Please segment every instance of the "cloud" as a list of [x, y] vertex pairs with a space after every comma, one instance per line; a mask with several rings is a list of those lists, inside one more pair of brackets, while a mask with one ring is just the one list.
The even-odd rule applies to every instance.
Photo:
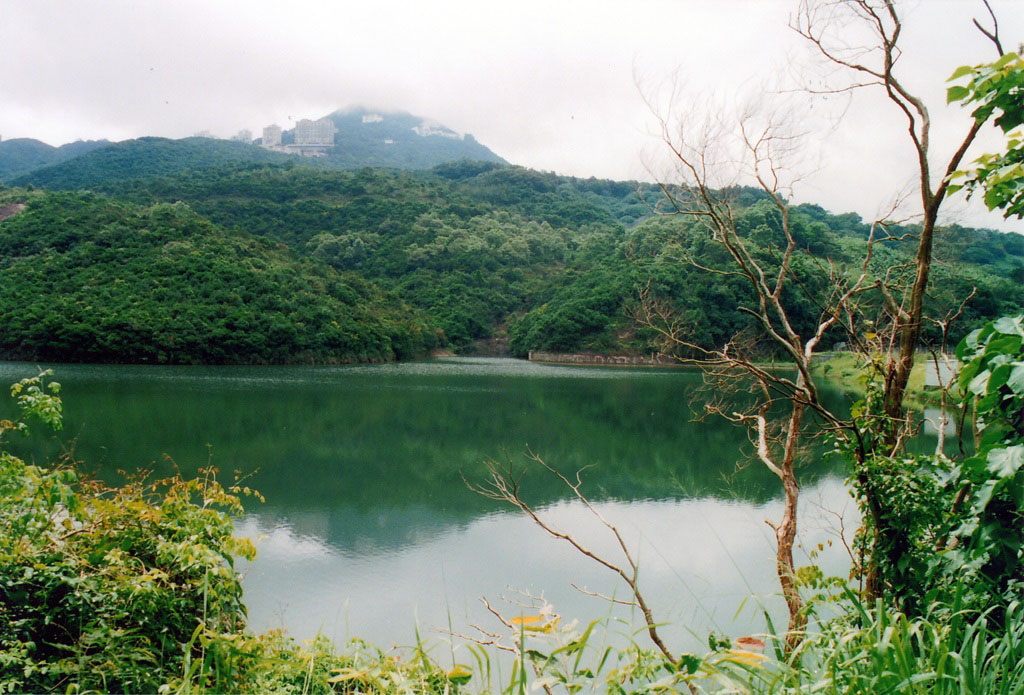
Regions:
[[[204, 129], [223, 136], [277, 122], [283, 125], [351, 104], [408, 110], [472, 135], [512, 162], [561, 173], [622, 179], [646, 176], [640, 152], [658, 149], [649, 134], [655, 125], [636, 80], [650, 88], [678, 70], [692, 90], [678, 108], [699, 111], [712, 93], [731, 95], [754, 92], [791, 71], [807, 74], [807, 55], [797, 35], [786, 27], [796, 2], [776, 0], [745, 1], [650, 0], [628, 3], [594, 0], [491, 2], [449, 0], [427, 3], [402, 1], [300, 0], [286, 4], [264, 0], [209, 3], [193, 0], [160, 3], [123, 0], [5, 0], [0, 28], [0, 133], [5, 137], [35, 137], [55, 144], [79, 138], [125, 138], [152, 134], [180, 138]], [[853, 209], [867, 216], [913, 175], [913, 158], [906, 149], [902, 116], [886, 104], [858, 98], [839, 129], [816, 142], [822, 166], [804, 195], [837, 211]], [[910, 87], [924, 91], [932, 103], [938, 149], [949, 149], [964, 125], [943, 104], [944, 77], [958, 64], [990, 58], [991, 49], [969, 23], [977, 8], [972, 3], [932, 0], [903, 6], [908, 18], [904, 64]], [[1005, 36], [1019, 36], [1024, 23], [1012, 2], [995, 3]]]

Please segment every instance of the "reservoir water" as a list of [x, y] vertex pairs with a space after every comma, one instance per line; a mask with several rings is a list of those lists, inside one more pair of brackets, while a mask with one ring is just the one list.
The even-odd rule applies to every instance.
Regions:
[[[764, 631], [762, 611], [782, 615], [774, 569], [772, 532], [764, 521], [780, 517], [779, 486], [769, 471], [749, 461], [750, 447], [743, 429], [717, 419], [694, 421], [694, 407], [707, 398], [699, 374], [685, 370], [558, 367], [492, 358], [445, 358], [423, 362], [348, 367], [185, 367], [52, 365], [64, 387], [65, 430], [16, 443], [19, 453], [42, 461], [70, 449], [88, 472], [116, 481], [120, 471], [151, 470], [155, 476], [215, 465], [228, 482], [237, 473], [266, 497], [264, 505], [251, 499], [236, 529], [256, 541], [259, 557], [242, 569], [252, 629], [283, 628], [300, 639], [322, 632], [340, 641], [359, 636], [384, 646], [412, 644], [416, 631], [427, 638], [499, 628], [480, 599], [514, 616], [525, 596], [542, 597], [566, 620], [612, 616], [614, 628], [626, 634], [642, 624], [632, 610], [597, 596], [625, 598], [625, 586], [608, 572], [544, 533], [518, 511], [470, 491], [466, 484], [485, 480], [487, 460], [522, 474], [523, 494], [550, 524], [575, 534], [595, 550], [616, 559], [614, 540], [566, 487], [528, 460], [530, 451], [569, 475], [583, 469], [584, 490], [602, 515], [617, 525], [640, 564], [639, 581], [676, 652], [697, 647], [711, 630], [733, 635]], [[819, 563], [840, 574], [848, 564], [838, 533], [856, 528], [856, 508], [842, 485], [842, 473], [812, 454], [804, 467], [799, 561], [823, 544]], [[0, 385], [37, 373], [35, 364], [0, 362]]]

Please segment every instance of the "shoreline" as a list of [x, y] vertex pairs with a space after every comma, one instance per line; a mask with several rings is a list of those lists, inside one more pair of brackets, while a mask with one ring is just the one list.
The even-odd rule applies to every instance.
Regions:
[[633, 356], [627, 355], [603, 355], [595, 353], [558, 353], [542, 351], [529, 351], [527, 361], [542, 364], [553, 364], [587, 366], [618, 366], [633, 367], [637, 366], [656, 367], [681, 367], [686, 366], [677, 361], [654, 354]]

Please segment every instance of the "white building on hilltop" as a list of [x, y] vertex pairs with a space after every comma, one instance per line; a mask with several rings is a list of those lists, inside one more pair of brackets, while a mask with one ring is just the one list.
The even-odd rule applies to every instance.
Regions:
[[315, 121], [306, 118], [297, 122], [295, 130], [295, 145], [324, 145], [333, 146], [335, 134], [337, 130], [333, 121], [326, 117]]
[[281, 145], [282, 135], [282, 129], [275, 124], [264, 127], [263, 132], [261, 145], [268, 148]]
[[292, 144], [282, 144], [282, 129], [276, 125], [267, 126], [263, 131], [262, 147], [272, 150], [301, 156], [314, 157], [325, 156], [334, 146], [334, 137], [337, 131], [334, 122], [329, 118], [325, 117], [316, 121], [305, 119], [298, 121], [294, 130], [294, 138]]

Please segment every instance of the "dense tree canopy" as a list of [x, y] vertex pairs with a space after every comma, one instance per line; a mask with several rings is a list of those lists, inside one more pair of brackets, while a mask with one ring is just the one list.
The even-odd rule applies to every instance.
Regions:
[[292, 258], [287, 251], [247, 235], [226, 232], [180, 203], [160, 203], [145, 207], [112, 201], [94, 194], [62, 193], [35, 197], [25, 211], [0, 224], [0, 354], [7, 358], [106, 362], [221, 363], [382, 361], [424, 353], [436, 344], [437, 336], [416, 314], [359, 277], [340, 274], [324, 265]]
[[[78, 167], [52, 183], [61, 189], [86, 185], [108, 196], [67, 194], [38, 197], [26, 212], [0, 224], [3, 257], [4, 349], [9, 356], [69, 355], [74, 345], [84, 360], [216, 362], [380, 360], [415, 355], [442, 344], [458, 350], [494, 349], [496, 337], [518, 356], [534, 350], [646, 353], [658, 349], [653, 334], [634, 325], [629, 313], [643, 287], [685, 317], [700, 345], [716, 346], [752, 324], [739, 307], [751, 298], [742, 282], [706, 271], [728, 263], [698, 223], [655, 213], [663, 192], [648, 184], [565, 177], [492, 162], [453, 162], [419, 172], [376, 169], [337, 171], [290, 160], [283, 164], [225, 160], [223, 155], [240, 143], [217, 143], [185, 173], [112, 179]], [[928, 300], [934, 313], [941, 315], [977, 287], [960, 328], [1008, 312], [1023, 303], [1024, 243], [1019, 235], [951, 226], [938, 229], [936, 278]], [[800, 248], [786, 300], [797, 323], [814, 321], [827, 258], [852, 270], [858, 267], [870, 227], [854, 213], [834, 215], [815, 205], [794, 206], [790, 225]], [[777, 209], [757, 190], [736, 187], [727, 192], [736, 209], [738, 232], [752, 241], [769, 267], [782, 233]], [[898, 263], [912, 254], [914, 227], [904, 227], [892, 235], [912, 237], [875, 246], [878, 270]], [[156, 140], [147, 149], [158, 163], [174, 149]], [[210, 143], [194, 138], [189, 146], [200, 151]], [[35, 194], [11, 189], [9, 200]], [[52, 273], [58, 262], [72, 272]], [[93, 162], [110, 148], [91, 152]]]

